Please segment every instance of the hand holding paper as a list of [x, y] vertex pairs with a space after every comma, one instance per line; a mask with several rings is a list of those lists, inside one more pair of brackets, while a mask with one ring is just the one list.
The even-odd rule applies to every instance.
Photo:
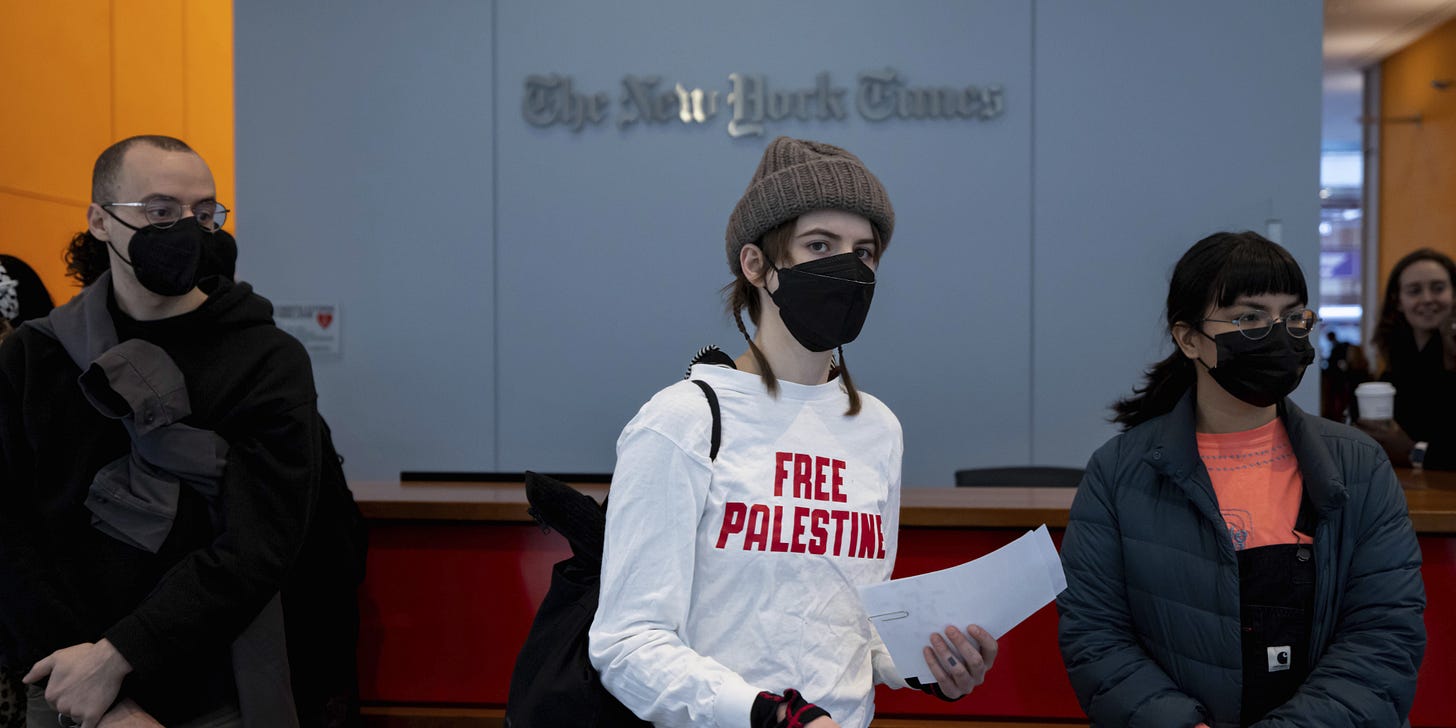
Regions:
[[984, 682], [986, 675], [993, 666], [999, 649], [997, 641], [981, 627], [972, 624], [963, 631], [955, 626], [946, 627], [945, 632], [930, 635], [930, 645], [922, 648], [925, 661], [943, 697], [950, 700], [956, 700], [969, 693]]
[[923, 683], [937, 682], [922, 651], [929, 635], [940, 632], [947, 625], [980, 625], [996, 640], [1052, 600], [1067, 586], [1059, 558], [1044, 524], [991, 554], [948, 569], [859, 588], [864, 606], [902, 677], [913, 677]]

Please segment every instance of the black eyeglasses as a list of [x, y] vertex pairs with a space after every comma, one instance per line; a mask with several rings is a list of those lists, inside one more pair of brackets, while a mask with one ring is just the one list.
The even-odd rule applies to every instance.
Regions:
[[142, 208], [149, 224], [158, 228], [167, 229], [183, 219], [185, 211], [190, 210], [200, 226], [209, 231], [215, 231], [225, 223], [230, 210], [216, 201], [204, 201], [189, 206], [169, 198], [159, 198], [143, 202], [117, 202], [102, 204], [102, 208], [119, 207], [133, 207]]
[[1307, 338], [1319, 322], [1314, 310], [1302, 309], [1279, 317], [1272, 316], [1269, 312], [1261, 310], [1250, 311], [1230, 320], [1212, 319], [1203, 319], [1200, 323], [1209, 321], [1234, 324], [1244, 337], [1253, 340], [1258, 340], [1266, 337], [1277, 323], [1284, 323], [1290, 335], [1296, 338]]

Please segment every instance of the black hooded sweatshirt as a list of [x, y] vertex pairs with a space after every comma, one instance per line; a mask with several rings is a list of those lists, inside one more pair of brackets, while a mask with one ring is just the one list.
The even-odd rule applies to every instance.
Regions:
[[96, 412], [76, 382], [81, 371], [57, 341], [30, 327], [21, 328], [0, 346], [0, 616], [0, 661], [22, 672], [53, 650], [107, 638], [133, 666], [121, 690], [165, 724], [185, 720], [235, 700], [228, 648], [280, 587], [305, 535], [320, 473], [318, 418], [310, 362], [302, 344], [273, 325], [271, 304], [245, 284], [214, 277], [203, 285], [210, 297], [197, 310], [165, 320], [137, 322], [108, 301], [119, 341], [141, 338], [166, 350], [184, 375], [193, 412], [183, 423], [215, 432], [230, 444], [218, 502], [222, 525], [214, 530], [207, 503], [195, 491], [183, 486], [174, 525], [158, 553], [152, 554], [117, 541], [93, 528], [84, 500], [96, 471], [130, 451], [131, 444], [123, 425]]

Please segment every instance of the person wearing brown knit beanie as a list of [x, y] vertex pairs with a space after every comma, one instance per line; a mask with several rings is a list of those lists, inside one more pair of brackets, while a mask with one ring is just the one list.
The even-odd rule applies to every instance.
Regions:
[[[856, 587], [889, 579], [896, 549], [902, 448], [900, 423], [881, 401], [857, 390], [844, 363], [843, 346], [856, 339], [868, 315], [880, 262], [894, 232], [895, 214], [884, 186], [856, 155], [831, 144], [780, 137], [770, 142], [725, 230], [726, 254], [733, 281], [725, 289], [728, 308], [749, 346], [736, 360], [711, 347], [695, 358], [687, 381], [664, 389], [643, 407], [619, 438], [602, 565], [600, 602], [590, 633], [590, 657], [608, 691], [640, 717], [658, 726], [718, 725], [739, 728], [865, 728], [873, 717], [873, 686], [916, 687], [949, 701], [980, 685], [998, 653], [995, 639], [975, 625], [930, 635], [923, 656], [937, 682], [928, 686], [902, 678], [859, 603]], [[710, 428], [705, 393], [720, 404], [721, 418]], [[743, 310], [756, 329], [750, 337]]]
[[[860, 396], [844, 363], [842, 344], [854, 340], [867, 315], [874, 290], [874, 270], [894, 231], [894, 211], [884, 187], [854, 154], [830, 144], [779, 137], [770, 143], [748, 187], [730, 217], [725, 237], [729, 266], [735, 277], [729, 291], [728, 305], [750, 348], [739, 360], [739, 368], [760, 374], [769, 392], [777, 391], [776, 361], [788, 380], [819, 384], [834, 376], [840, 377], [848, 397], [848, 414], [856, 414], [860, 407]], [[801, 302], [785, 317], [768, 286], [784, 265], [830, 266], [824, 271], [835, 280], [850, 280], [859, 285], [838, 284], [832, 301]], [[746, 307], [757, 330], [758, 342], [749, 337], [741, 316]], [[832, 365], [826, 348], [838, 349], [838, 366]], [[816, 327], [826, 329], [814, 335], [807, 330]], [[824, 232], [840, 237], [837, 241], [828, 240]], [[852, 252], [860, 262], [844, 257]], [[836, 263], [818, 263], [832, 257]]]

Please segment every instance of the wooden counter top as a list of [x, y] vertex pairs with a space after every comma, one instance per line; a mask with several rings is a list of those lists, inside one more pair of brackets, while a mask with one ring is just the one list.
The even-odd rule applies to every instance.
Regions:
[[[350, 487], [364, 515], [367, 519], [531, 522], [523, 483], [439, 482], [398, 482], [352, 481]], [[573, 487], [601, 501], [606, 495], [608, 486], [601, 484], [582, 484], [572, 483]]]
[[[1043, 524], [1064, 528], [1075, 488], [980, 487], [976, 488], [934, 487], [908, 487], [902, 491], [901, 525], [907, 527], [1030, 528]], [[409, 520], [531, 522], [522, 484], [518, 483], [355, 481], [350, 485], [366, 518], [378, 520]], [[1398, 469], [1415, 529], [1422, 534], [1456, 534], [1456, 472], [1428, 471], [1420, 472]], [[601, 484], [577, 484], [577, 488], [601, 501], [609, 487]]]

